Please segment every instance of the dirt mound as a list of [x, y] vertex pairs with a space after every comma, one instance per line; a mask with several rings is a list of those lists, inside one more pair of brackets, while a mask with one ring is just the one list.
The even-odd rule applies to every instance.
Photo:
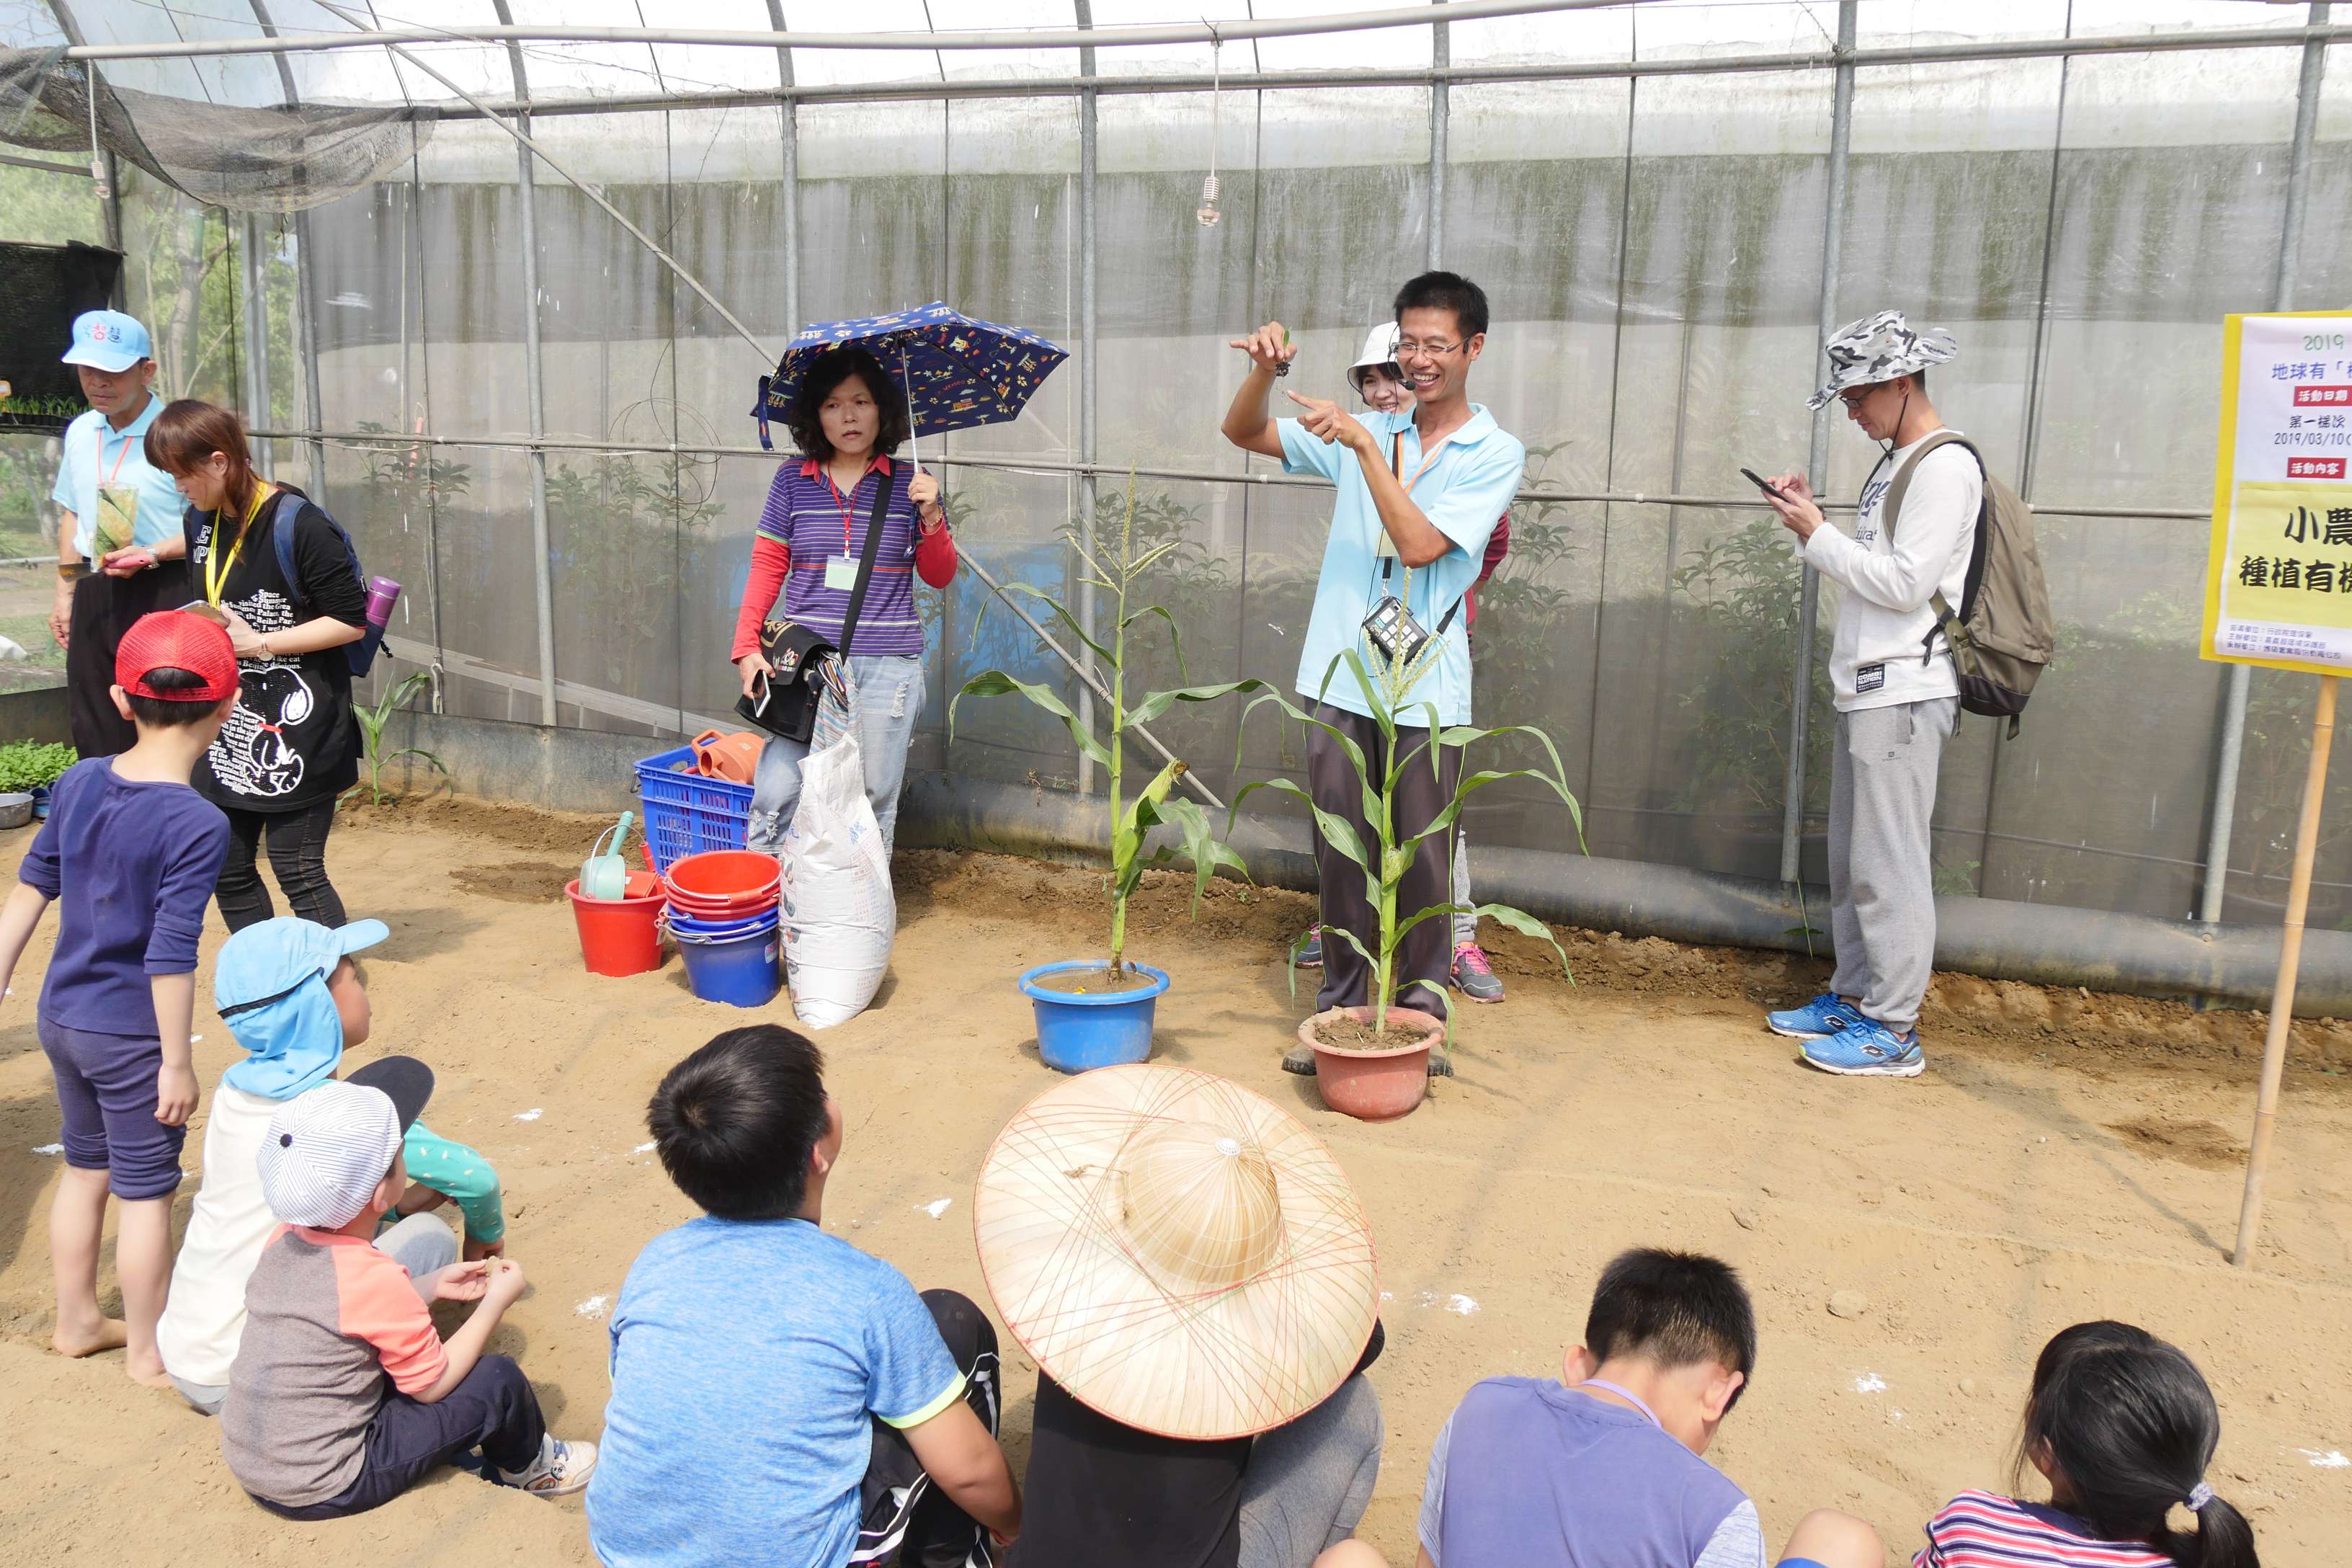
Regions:
[[338, 823], [400, 833], [450, 833], [523, 850], [571, 852], [573, 866], [588, 854], [599, 834], [614, 826], [610, 816], [549, 811], [526, 805], [495, 803], [443, 793], [387, 798], [381, 805], [359, 802], [344, 807]]
[[[2195, 1009], [2184, 1004], [1938, 972], [1931, 985], [1921, 1021], [1932, 1039], [1961, 1038], [1994, 1049], [2216, 1065], [2260, 1057], [2267, 1019], [2260, 1011]], [[1825, 960], [1561, 927], [1554, 928], [1575, 985], [1590, 990], [1761, 1006], [1792, 1005], [1826, 988], [1832, 965]], [[991, 855], [923, 849], [900, 854], [895, 869], [904, 911], [909, 900], [976, 915], [1061, 922], [1081, 955], [1101, 942], [1107, 920], [1105, 875], [1099, 871]], [[1276, 963], [1317, 916], [1311, 896], [1218, 879], [1202, 896], [1194, 922], [1189, 874], [1147, 871], [1129, 916], [1129, 956], [1150, 963], [1152, 941], [1183, 934], [1254, 948], [1261, 959]], [[1516, 986], [1564, 985], [1559, 959], [1543, 942], [1486, 923], [1480, 934], [1496, 969]], [[2292, 1034], [2291, 1062], [2336, 1076], [2352, 1072], [2352, 1020], [2298, 1020]]]
[[2228, 1170], [2242, 1169], [2249, 1150], [2221, 1128], [2210, 1121], [2170, 1120], [2154, 1116], [2147, 1116], [2108, 1124], [2109, 1130], [2120, 1134], [2139, 1149], [2201, 1169]]
[[508, 902], [538, 903], [562, 897], [566, 884], [580, 874], [578, 866], [540, 861], [519, 861], [498, 865], [457, 867], [450, 873], [450, 879], [459, 889]]

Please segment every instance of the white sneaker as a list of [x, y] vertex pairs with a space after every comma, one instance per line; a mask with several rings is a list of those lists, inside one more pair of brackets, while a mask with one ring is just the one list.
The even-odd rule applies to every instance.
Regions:
[[564, 1442], [544, 1434], [539, 1458], [524, 1472], [498, 1471], [502, 1481], [537, 1496], [549, 1498], [569, 1495], [585, 1488], [597, 1461], [597, 1448], [592, 1442], [581, 1441]]

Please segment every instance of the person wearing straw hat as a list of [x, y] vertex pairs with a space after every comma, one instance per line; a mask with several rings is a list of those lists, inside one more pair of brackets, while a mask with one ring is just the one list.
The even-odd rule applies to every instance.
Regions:
[[908, 1568], [992, 1568], [996, 1547], [1022, 1534], [1023, 1501], [995, 1436], [1001, 1406], [996, 1332], [971, 1300], [952, 1290], [917, 1291], [894, 1267], [824, 1231], [823, 1202], [843, 1151], [844, 1112], [824, 1089], [819, 1048], [797, 1032], [764, 1024], [722, 1032], [667, 1073], [647, 1109], [654, 1144], [666, 1173], [705, 1213], [649, 1241], [631, 1267], [611, 1317], [611, 1393], [602, 1461], [586, 1499], [592, 1547], [607, 1568], [728, 1568], [752, 1563], [824, 1568], [904, 1563]]
[[1349, 1537], [1372, 1494], [1383, 1432], [1376, 1396], [1361, 1373], [1380, 1352], [1379, 1293], [1370, 1223], [1340, 1165], [1303, 1125], [1266, 1100], [1231, 1082], [1191, 1069], [1137, 1064], [1075, 1076], [1031, 1101], [997, 1137], [978, 1177], [974, 1225], [982, 1268], [1001, 1318], [1039, 1366], [1024, 1535], [1013, 1568], [1303, 1568]]

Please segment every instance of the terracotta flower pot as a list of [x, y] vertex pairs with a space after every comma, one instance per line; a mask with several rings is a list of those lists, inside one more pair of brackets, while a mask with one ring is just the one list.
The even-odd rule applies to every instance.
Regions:
[[1444, 1020], [1417, 1009], [1391, 1006], [1386, 1015], [1391, 1027], [1418, 1028], [1424, 1037], [1420, 1045], [1391, 1050], [1352, 1049], [1328, 1045], [1318, 1035], [1318, 1025], [1348, 1019], [1370, 1025], [1374, 1012], [1369, 1006], [1332, 1009], [1315, 1015], [1298, 1025], [1297, 1037], [1314, 1052], [1318, 1088], [1328, 1108], [1373, 1122], [1403, 1116], [1425, 1098], [1430, 1050], [1444, 1040]]

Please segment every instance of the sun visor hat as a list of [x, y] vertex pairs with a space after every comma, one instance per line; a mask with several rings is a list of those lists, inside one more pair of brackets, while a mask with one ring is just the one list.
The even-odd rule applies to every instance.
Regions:
[[1394, 322], [1381, 322], [1370, 330], [1359, 358], [1347, 371], [1347, 380], [1360, 394], [1363, 376], [1368, 370], [1381, 369], [1392, 378], [1402, 380], [1402, 374], [1396, 361], [1396, 348], [1399, 333]]

